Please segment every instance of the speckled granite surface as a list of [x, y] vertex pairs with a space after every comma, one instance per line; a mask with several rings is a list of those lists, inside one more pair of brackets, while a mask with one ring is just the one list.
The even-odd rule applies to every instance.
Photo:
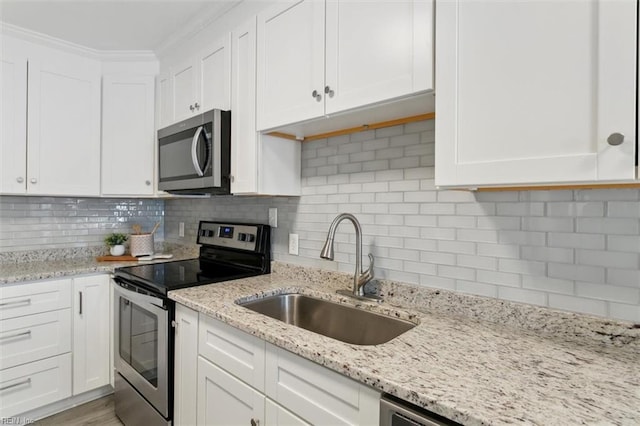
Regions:
[[[276, 263], [270, 275], [174, 291], [169, 294], [172, 299], [343, 374], [464, 424], [475, 425], [506, 424], [566, 425], [570, 424], [625, 425], [640, 425], [640, 331], [631, 324], [513, 304], [501, 301], [428, 290], [424, 292], [396, 283], [380, 282], [377, 289], [389, 300], [382, 304], [355, 301], [335, 294], [337, 288], [350, 288], [348, 275], [289, 266]], [[299, 292], [405, 318], [420, 323], [415, 328], [385, 344], [374, 346], [359, 346], [343, 343], [278, 321], [236, 305], [235, 300], [248, 300], [282, 292]], [[528, 322], [539, 322], [527, 328]]]
[[[103, 255], [98, 249], [86, 248], [84, 249], [44, 250], [28, 252], [16, 252], [11, 261], [0, 262], [0, 285], [45, 279], [95, 273], [110, 273], [117, 267], [137, 265], [138, 261], [120, 262], [116, 261], [100, 262], [96, 261], [94, 256]], [[184, 246], [164, 244], [158, 247], [165, 253], [172, 253], [174, 257], [167, 260], [157, 260], [153, 263], [194, 258], [198, 256], [197, 246]]]

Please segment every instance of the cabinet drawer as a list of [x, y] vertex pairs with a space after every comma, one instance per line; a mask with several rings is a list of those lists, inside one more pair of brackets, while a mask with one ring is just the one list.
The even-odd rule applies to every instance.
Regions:
[[8, 368], [71, 351], [71, 309], [65, 309], [0, 321], [0, 369]]
[[0, 320], [6, 319], [66, 308], [69, 308], [71, 304], [71, 279], [63, 279], [61, 280], [53, 280], [41, 281], [24, 284], [6, 285], [0, 286]]
[[71, 353], [62, 355], [7, 369], [0, 371], [0, 399], [2, 403], [0, 407], [0, 417], [10, 417], [71, 396]]
[[351, 425], [378, 425], [379, 417], [379, 404], [380, 394], [376, 391], [349, 378], [270, 344], [266, 346], [266, 395], [304, 420], [312, 424]]
[[264, 391], [264, 367], [265, 345], [264, 341], [214, 319], [200, 314], [199, 329], [199, 354], [246, 383], [260, 391]]

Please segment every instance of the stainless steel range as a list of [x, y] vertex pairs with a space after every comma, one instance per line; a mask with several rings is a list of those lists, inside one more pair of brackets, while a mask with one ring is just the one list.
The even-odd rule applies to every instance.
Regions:
[[115, 407], [117, 416], [128, 426], [142, 425], [146, 426], [171, 425], [173, 416], [173, 365], [174, 343], [172, 325], [175, 313], [175, 304], [166, 296], [170, 290], [226, 281], [257, 275], [270, 273], [270, 229], [269, 225], [203, 221], [199, 225], [197, 243], [201, 245], [199, 258], [181, 261], [116, 268], [114, 280], [115, 340]]

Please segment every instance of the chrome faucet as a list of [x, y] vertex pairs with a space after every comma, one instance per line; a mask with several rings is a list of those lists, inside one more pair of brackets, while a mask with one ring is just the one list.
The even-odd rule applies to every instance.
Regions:
[[374, 256], [369, 252], [370, 266], [366, 271], [362, 272], [362, 232], [360, 224], [354, 215], [347, 213], [341, 213], [332, 222], [329, 229], [326, 241], [320, 255], [322, 259], [334, 260], [334, 252], [333, 245], [335, 234], [337, 227], [343, 220], [348, 219], [354, 225], [356, 234], [356, 261], [355, 272], [353, 282], [353, 291], [348, 293], [358, 297], [364, 297], [364, 286], [374, 278], [373, 268], [374, 266]]

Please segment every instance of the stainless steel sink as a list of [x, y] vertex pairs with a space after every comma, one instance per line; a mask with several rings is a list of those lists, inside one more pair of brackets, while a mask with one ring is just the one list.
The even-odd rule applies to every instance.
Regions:
[[385, 343], [411, 329], [416, 325], [407, 321], [312, 297], [301, 294], [281, 294], [238, 304], [254, 311], [295, 326], [347, 343], [359, 345], [375, 345]]

